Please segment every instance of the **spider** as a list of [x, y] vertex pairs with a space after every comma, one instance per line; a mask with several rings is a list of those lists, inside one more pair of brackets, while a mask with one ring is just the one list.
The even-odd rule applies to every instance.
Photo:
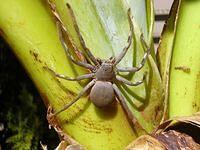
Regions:
[[73, 100], [58, 111], [52, 114], [51, 117], [59, 114], [70, 107], [76, 102], [90, 89], [89, 98], [92, 103], [97, 107], [103, 107], [107, 106], [111, 103], [117, 98], [121, 104], [127, 115], [129, 119], [133, 122], [136, 120], [134, 116], [128, 106], [125, 99], [121, 93], [116, 83], [120, 82], [130, 86], [136, 86], [141, 84], [145, 78], [145, 74], [142, 80], [133, 83], [130, 81], [119, 75], [119, 72], [126, 72], [133, 73], [139, 71], [144, 65], [150, 53], [150, 49], [147, 45], [142, 34], [140, 37], [140, 39], [143, 47], [146, 51], [141, 62], [138, 67], [130, 67], [118, 68], [117, 65], [123, 58], [127, 52], [130, 47], [132, 42], [133, 32], [133, 25], [131, 15], [131, 11], [129, 8], [127, 12], [130, 29], [130, 31], [127, 42], [121, 53], [116, 57], [112, 57], [108, 59], [104, 60], [95, 58], [94, 56], [86, 45], [84, 40], [80, 32], [74, 13], [69, 4], [66, 4], [71, 16], [73, 21], [73, 25], [79, 38], [80, 42], [88, 57], [92, 63], [89, 63], [75, 60], [73, 56], [71, 55], [67, 46], [65, 42], [63, 34], [66, 29], [59, 23], [58, 25], [59, 37], [62, 45], [67, 55], [68, 59], [72, 61], [75, 64], [90, 70], [90, 73], [86, 74], [73, 78], [57, 73], [51, 69], [47, 67], [45, 68], [56, 77], [71, 81], [78, 81], [86, 79], [92, 79]]

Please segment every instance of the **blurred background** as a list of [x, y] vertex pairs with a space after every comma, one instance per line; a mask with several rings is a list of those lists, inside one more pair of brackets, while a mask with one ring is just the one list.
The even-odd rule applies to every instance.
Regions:
[[[35, 150], [40, 148], [40, 142], [47, 144], [49, 149], [54, 149], [59, 142], [59, 140], [54, 130], [48, 130], [48, 124], [46, 120], [46, 110], [39, 95], [32, 82], [27, 75], [25, 71], [21, 65], [15, 57], [11, 50], [4, 40], [0, 36], [0, 149], [11, 149], [15, 150], [26, 149], [31, 149]], [[154, 0], [155, 10], [155, 17], [154, 38], [155, 48], [157, 48], [159, 40], [160, 35], [165, 21], [167, 19], [172, 2], [172, 0]]]
[[157, 49], [160, 36], [164, 25], [165, 21], [168, 17], [169, 12], [172, 4], [173, 2], [173, 0], [154, 0], [155, 16], [154, 32], [154, 37], [155, 49]]

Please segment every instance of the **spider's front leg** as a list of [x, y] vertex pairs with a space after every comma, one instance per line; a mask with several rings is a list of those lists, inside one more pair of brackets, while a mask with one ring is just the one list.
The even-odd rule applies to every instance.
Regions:
[[134, 28], [131, 18], [131, 9], [129, 8], [127, 13], [128, 17], [129, 24], [130, 28], [130, 32], [128, 38], [126, 46], [124, 47], [122, 51], [115, 59], [114, 66], [116, 66], [123, 58], [127, 52], [131, 45], [133, 36]]
[[144, 39], [143, 34], [140, 36], [140, 39], [143, 49], [146, 50], [146, 51], [143, 57], [141, 62], [140, 63], [138, 67], [128, 67], [118, 68], [117, 71], [122, 72], [136, 72], [143, 68], [143, 66], [144, 66], [147, 59], [148, 59], [148, 55], [150, 54], [151, 50], [147, 45], [147, 44]]
[[95, 73], [92, 73], [86, 74], [73, 78], [60, 74], [57, 73], [51, 69], [47, 67], [44, 67], [44, 69], [45, 69], [55, 76], [59, 78], [60, 78], [71, 81], [78, 81], [91, 78], [95, 76]]
[[[94, 66], [85, 62], [82, 62], [74, 59], [72, 55], [71, 55], [67, 46], [65, 42], [63, 32], [64, 34], [65, 30], [61, 24], [59, 23], [61, 22], [57, 22], [57, 26], [59, 37], [59, 38], [64, 49], [66, 54], [69, 59], [70, 60], [75, 64], [82, 67], [92, 70], [95, 68]], [[75, 45], [75, 48], [79, 51], [76, 47]]]
[[99, 62], [97, 60], [86, 45], [86, 44], [81, 33], [79, 28], [78, 25], [76, 18], [72, 9], [69, 3], [66, 4], [72, 18], [73, 23], [75, 30], [78, 35], [80, 42], [83, 48], [88, 56], [95, 65], [99, 65]]

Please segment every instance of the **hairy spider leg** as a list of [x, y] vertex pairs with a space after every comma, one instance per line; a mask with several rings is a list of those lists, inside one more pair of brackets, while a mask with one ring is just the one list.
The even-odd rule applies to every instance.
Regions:
[[130, 32], [128, 38], [126, 46], [124, 47], [122, 51], [119, 55], [120, 56], [117, 56], [115, 60], [114, 65], [115, 66], [121, 61], [127, 52], [131, 45], [133, 36], [134, 29], [133, 24], [131, 18], [131, 11], [129, 7], [127, 14], [128, 15], [128, 19], [130, 28]]
[[143, 49], [146, 50], [144, 55], [138, 67], [130, 67], [118, 68], [117, 71], [122, 72], [136, 72], [140, 70], [144, 66], [149, 54], [150, 54], [151, 50], [151, 48], [147, 46], [147, 43], [145, 42], [143, 34], [141, 34], [140, 38], [142, 46]]
[[123, 108], [128, 116], [128, 117], [133, 123], [134, 125], [136, 123], [137, 119], [136, 119], [131, 111], [126, 103], [126, 102], [125, 98], [124, 98], [116, 84], [113, 84], [113, 88], [116, 95], [116, 96], [120, 102]]
[[71, 15], [74, 27], [77, 33], [81, 44], [86, 53], [91, 60], [95, 65], [99, 65], [99, 62], [97, 60], [86, 45], [84, 40], [80, 32], [80, 30], [77, 23], [74, 13], [70, 5], [69, 4], [68, 2], [67, 5], [66, 3], [68, 10], [69, 8], [70, 15]]
[[71, 61], [77, 65], [78, 65], [85, 68], [92, 70], [94, 69], [94, 65], [93, 67], [92, 65], [85, 62], [82, 62], [74, 59], [72, 55], [71, 55], [67, 46], [64, 39], [63, 34], [64, 31], [62, 30], [64, 30], [60, 23], [61, 22], [57, 22], [57, 26], [59, 37], [59, 38], [64, 49], [67, 56]]
[[54, 113], [52, 116], [55, 116], [67, 109], [80, 99], [95, 83], [96, 81], [94, 78], [92, 81], [87, 84], [75, 98], [74, 100], [67, 104], [60, 110]]
[[55, 76], [59, 78], [60, 78], [71, 81], [79, 81], [84, 79], [88, 79], [94, 77], [95, 75], [95, 73], [91, 73], [82, 75], [79, 76], [74, 78], [70, 77], [60, 74], [57, 73], [51, 69], [47, 67], [45, 67], [43, 68], [47, 70]]
[[142, 129], [146, 132], [146, 131], [138, 121], [137, 119], [133, 114], [129, 108], [124, 97], [121, 93], [119, 89], [116, 84], [113, 84], [113, 88], [115, 92], [117, 97], [126, 113], [131, 122], [134, 124], [137, 122], [138, 124], [141, 128]]
[[118, 75], [117, 74], [116, 79], [121, 82], [130, 86], [137, 86], [143, 83], [144, 79], [145, 79], [145, 75], [144, 74], [142, 80], [137, 81], [134, 83]]

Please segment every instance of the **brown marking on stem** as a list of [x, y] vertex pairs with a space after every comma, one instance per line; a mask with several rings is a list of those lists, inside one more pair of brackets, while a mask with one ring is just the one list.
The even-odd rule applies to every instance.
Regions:
[[2, 28], [0, 28], [0, 36], [5, 37], [6, 37], [6, 35]]
[[39, 54], [31, 50], [29, 51], [30, 53], [34, 58], [34, 60], [40, 63], [42, 63], [41, 59], [39, 58]]
[[108, 134], [109, 134], [114, 131], [113, 130], [113, 129], [109, 127], [102, 126], [99, 124], [98, 124], [94, 121], [88, 118], [84, 118], [82, 119], [81, 119], [84, 124], [83, 127], [84, 125], [84, 130], [88, 132], [88, 131], [91, 132], [97, 133], [101, 133], [102, 131]]
[[75, 51], [76, 55], [80, 61], [85, 62], [86, 62], [86, 60], [82, 53], [79, 51]]
[[63, 131], [60, 127], [55, 127], [57, 128], [54, 128], [59, 135], [59, 136], [62, 140], [63, 141], [67, 142], [67, 144], [69, 144], [67, 148], [67, 150], [72, 150], [69, 148], [79, 148], [74, 150], [84, 150], [84, 148], [80, 143], [75, 140], [73, 136], [67, 135], [69, 134], [65, 132], [67, 131]]
[[192, 106], [196, 112], [199, 112], [200, 110], [200, 108], [198, 104], [196, 103], [198, 102], [194, 102], [193, 101]]
[[185, 66], [178, 66], [173, 69], [178, 70], [180, 70], [186, 73], [190, 73], [191, 69], [189, 67]]
[[161, 117], [162, 112], [162, 108], [161, 110], [160, 106], [156, 106], [158, 107], [155, 107], [154, 111], [155, 110], [154, 120], [159, 120], [162, 116]]
[[49, 105], [49, 100], [46, 94], [45, 93], [41, 93], [41, 96], [46, 107], [50, 106]]
[[84, 150], [83, 146], [75, 140], [72, 138], [74, 137], [72, 137], [66, 133], [66, 131], [64, 132], [62, 128], [59, 125], [59, 123], [56, 117], [57, 116], [53, 116], [53, 110], [51, 105], [50, 104], [47, 111], [47, 115], [46, 117], [49, 123], [49, 128], [53, 127], [58, 134], [60, 138], [64, 141], [65, 141], [70, 145], [68, 146], [74, 147], [75, 145], [76, 149], [78, 147], [79, 149], [77, 150]]
[[49, 105], [47, 110], [47, 114], [46, 117], [48, 121], [50, 130], [51, 128], [52, 127], [57, 128], [61, 128], [59, 126], [59, 123], [56, 117], [56, 116], [53, 115], [53, 109], [51, 105]]
[[195, 111], [199, 112], [200, 110], [200, 104], [199, 99], [200, 95], [199, 91], [200, 87], [200, 70], [197, 74], [196, 79], [196, 83], [194, 93], [195, 93], [194, 98], [195, 101], [193, 103], [193, 108], [195, 108]]

